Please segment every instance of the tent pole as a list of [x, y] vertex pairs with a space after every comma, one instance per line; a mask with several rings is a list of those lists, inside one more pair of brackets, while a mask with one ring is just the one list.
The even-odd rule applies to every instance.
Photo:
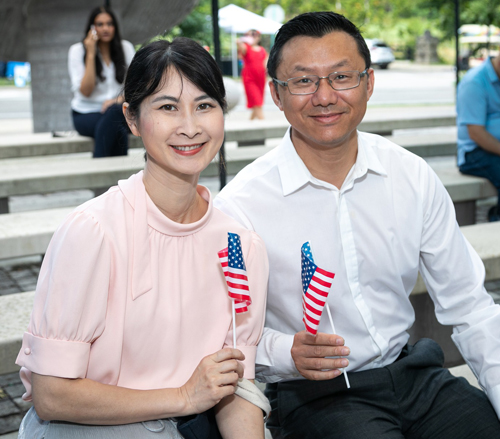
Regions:
[[[222, 64], [220, 47], [219, 24], [218, 9], [219, 11], [218, 0], [212, 0], [212, 15], [213, 33], [213, 37], [214, 51], [215, 59], [222, 73]], [[219, 151], [219, 170], [220, 190], [226, 185], [226, 178], [225, 155], [225, 147], [224, 140]]]
[[238, 75], [237, 59], [236, 40], [236, 36], [235, 32], [231, 29], [231, 39], [232, 59], [232, 75], [235, 79]]
[[458, 87], [458, 85], [460, 78], [460, 71], [459, 48], [459, 30], [460, 26], [459, 5], [459, 0], [454, 0], [455, 6], [455, 39], [456, 61], [456, 87]]

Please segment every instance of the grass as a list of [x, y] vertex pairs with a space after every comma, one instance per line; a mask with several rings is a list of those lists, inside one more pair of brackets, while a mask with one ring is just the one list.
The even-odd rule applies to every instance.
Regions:
[[11, 80], [4, 77], [0, 77], [0, 86], [12, 86], [14, 85], [14, 81], [12, 78]]

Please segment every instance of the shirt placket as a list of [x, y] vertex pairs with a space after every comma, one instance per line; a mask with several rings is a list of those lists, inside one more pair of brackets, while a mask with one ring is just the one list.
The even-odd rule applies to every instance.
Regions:
[[370, 338], [374, 352], [380, 353], [371, 364], [375, 367], [379, 365], [384, 355], [388, 350], [388, 343], [375, 328], [373, 317], [369, 307], [363, 298], [359, 280], [359, 268], [351, 220], [347, 206], [345, 190], [342, 190], [335, 193], [338, 205], [338, 219], [340, 231], [340, 236], [342, 244], [344, 259], [349, 285], [355, 306], [359, 311], [370, 335]]

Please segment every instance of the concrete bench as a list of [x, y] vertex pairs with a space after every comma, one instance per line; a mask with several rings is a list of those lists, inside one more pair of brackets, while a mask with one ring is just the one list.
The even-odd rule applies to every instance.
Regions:
[[[375, 115], [373, 116], [368, 112], [364, 119], [360, 124], [358, 129], [361, 131], [385, 135], [389, 135], [396, 130], [455, 126], [456, 122], [456, 117], [451, 115], [443, 115], [427, 116], [421, 114], [409, 117], [401, 117], [393, 116], [388, 119]], [[251, 121], [245, 122], [241, 122], [236, 126], [226, 126], [226, 141], [232, 141], [237, 142], [239, 146], [254, 145], [259, 143], [263, 144], [265, 139], [280, 138], [285, 134], [289, 126], [287, 120], [281, 121], [262, 121], [257, 124]]]
[[[77, 135], [75, 131], [66, 136], [58, 137], [53, 137], [51, 133], [33, 133], [21, 135], [5, 135], [0, 138], [0, 159], [89, 152], [93, 150], [93, 139]], [[289, 126], [286, 120], [275, 120], [256, 123], [247, 121], [226, 124], [226, 141], [247, 146], [263, 146], [266, 139], [280, 139], [285, 133]], [[455, 154], [456, 144], [456, 134], [449, 135], [443, 134], [426, 134], [407, 137], [396, 137], [392, 140], [421, 156], [429, 156]], [[372, 120], [367, 116], [360, 126], [361, 131], [390, 134], [394, 129], [425, 128], [439, 126], [453, 126], [454, 118], [450, 116], [444, 116], [433, 118], [418, 117], [410, 119]], [[142, 139], [129, 135], [129, 148], [143, 148]]]
[[10, 259], [28, 256], [45, 254], [47, 248], [51, 238], [57, 228], [62, 222], [65, 217], [75, 208], [73, 207], [58, 208], [0, 215], [0, 259]]
[[[90, 138], [76, 135], [68, 137], [54, 137], [49, 133], [38, 133], [19, 136], [3, 136], [0, 140], [0, 159], [4, 159], [78, 153], [91, 152], [93, 147], [93, 142]], [[386, 136], [392, 141], [422, 157], [456, 155], [456, 132], [453, 133], [422, 134], [391, 136]], [[130, 136], [129, 148], [143, 148], [141, 139]], [[282, 138], [266, 138], [265, 145], [278, 145], [281, 139]]]
[[[443, 326], [437, 321], [434, 311], [434, 304], [427, 293], [427, 289], [420, 275], [410, 298], [415, 309], [416, 321], [414, 325], [409, 331], [411, 336], [410, 342], [426, 337], [432, 338], [440, 344], [445, 354], [446, 367], [451, 367], [463, 363], [462, 357], [450, 337], [452, 333], [452, 328], [448, 326]], [[500, 279], [500, 222], [494, 222], [461, 227], [461, 231], [474, 248], [481, 258], [485, 266], [485, 281], [495, 280]]]
[[[131, 149], [128, 156], [92, 159], [89, 153], [85, 153], [49, 156], [0, 160], [0, 213], [8, 213], [8, 197], [18, 195], [36, 194], [79, 189], [92, 189], [99, 192], [115, 184], [118, 180], [126, 178], [144, 167], [143, 151], [139, 149]], [[496, 191], [492, 184], [483, 178], [461, 175], [453, 162], [455, 158], [451, 157], [444, 162], [432, 164], [454, 201], [457, 211], [457, 219], [461, 225], [473, 224], [475, 220], [475, 200], [496, 196]], [[234, 175], [253, 160], [271, 150], [272, 146], [251, 147], [228, 149], [226, 153], [226, 171], [228, 175]], [[216, 158], [203, 172], [201, 177], [217, 177], [219, 166]]]

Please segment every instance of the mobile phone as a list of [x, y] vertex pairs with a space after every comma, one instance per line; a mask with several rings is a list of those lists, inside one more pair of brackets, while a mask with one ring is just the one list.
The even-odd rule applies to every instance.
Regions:
[[95, 25], [91, 25], [90, 27], [93, 35], [96, 35], [97, 33], [95, 27]]

